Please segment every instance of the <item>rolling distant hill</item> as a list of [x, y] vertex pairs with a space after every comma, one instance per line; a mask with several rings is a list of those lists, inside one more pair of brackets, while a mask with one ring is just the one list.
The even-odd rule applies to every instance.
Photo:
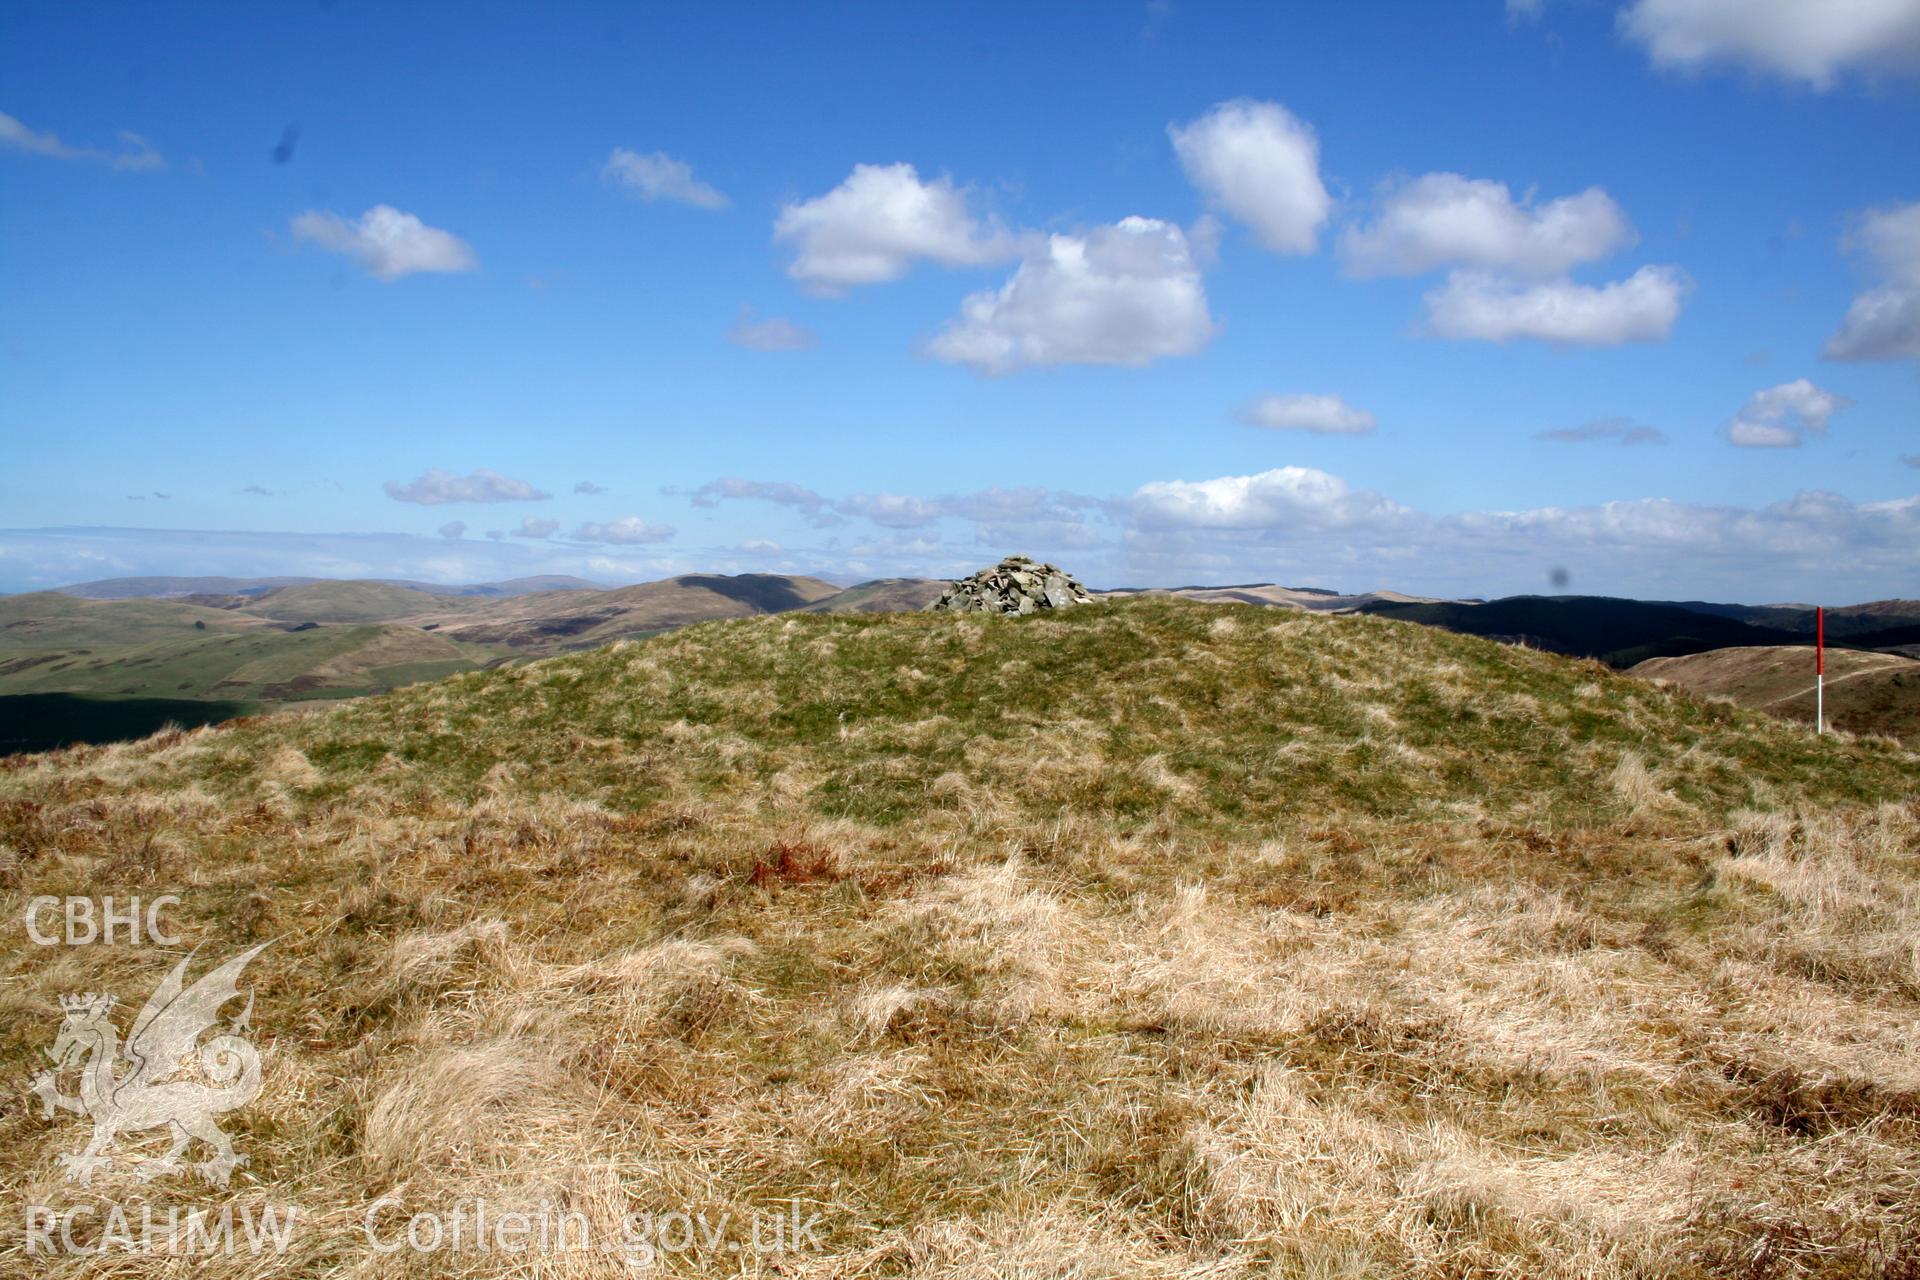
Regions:
[[[345, 580], [310, 577], [274, 577], [242, 578], [211, 576], [187, 577], [120, 577], [56, 587], [60, 593], [92, 599], [161, 598], [200, 596], [259, 595], [276, 588], [337, 582]], [[369, 579], [364, 581], [436, 595], [499, 597], [558, 590], [601, 590], [604, 584], [568, 575], [538, 575], [488, 583], [449, 585], [410, 580]]]
[[323, 580], [304, 577], [275, 577], [241, 578], [217, 576], [147, 576], [115, 578], [72, 584], [55, 588], [61, 594], [89, 599], [167, 598], [191, 595], [216, 595], [257, 594], [274, 588]]
[[807, 612], [841, 613], [910, 611], [924, 609], [933, 603], [950, 583], [944, 579], [910, 578], [888, 578], [864, 582], [803, 606]]
[[1829, 633], [1850, 637], [1893, 628], [1920, 628], [1920, 599], [1892, 599], [1827, 609], [1826, 618]]
[[1402, 603], [1384, 602], [1362, 605], [1362, 612], [1530, 646], [1558, 653], [1596, 658], [1619, 668], [1655, 657], [1681, 655], [1726, 647], [1805, 643], [1809, 638], [1795, 632], [1760, 626], [1671, 604], [1591, 596], [1518, 596], [1476, 604], [1449, 602]]
[[1916, 624], [1868, 632], [1848, 637], [1848, 643], [1883, 651], [1899, 652], [1912, 657], [1920, 657], [1920, 624]]
[[473, 605], [428, 624], [450, 637], [474, 643], [505, 646], [532, 654], [554, 653], [591, 647], [628, 636], [651, 634], [708, 621], [796, 610], [840, 593], [841, 588], [817, 578], [774, 574], [708, 575], [693, 574], [603, 591], [547, 593]]
[[[836, 612], [919, 607], [945, 584], [875, 583], [847, 592], [821, 579], [775, 574], [693, 575], [611, 589], [578, 578], [548, 576], [452, 589], [405, 582], [215, 578], [126, 579], [0, 598], [0, 753], [144, 735], [168, 723], [200, 724], [261, 710], [369, 695], [463, 671], [556, 654], [711, 621], [825, 606]], [[120, 594], [140, 590], [161, 593], [154, 597]]]
[[437, 595], [406, 586], [375, 581], [322, 581], [277, 588], [255, 597], [239, 597], [238, 612], [277, 621], [326, 623], [390, 621], [462, 609], [481, 602], [482, 597]]
[[496, 655], [410, 626], [386, 623], [329, 626], [272, 620], [245, 613], [167, 600], [88, 600], [47, 592], [0, 599], [0, 695], [65, 692], [135, 697], [212, 698], [253, 702], [320, 696], [352, 696], [479, 665]]
[[362, 696], [484, 665], [502, 654], [400, 624], [329, 625], [276, 621], [233, 610], [162, 599], [85, 599], [50, 591], [0, 599], [0, 753], [147, 734], [167, 723], [198, 724], [288, 703]]
[[[1860, 637], [1885, 629], [1920, 625], [1920, 600], [1888, 599], [1826, 609], [1827, 636], [1834, 639]], [[1797, 604], [1744, 605], [1696, 601], [1664, 602], [1694, 612], [1731, 618], [1758, 626], [1811, 635], [1815, 632], [1815, 610], [1813, 606]]]
[[1120, 588], [1095, 593], [1098, 598], [1123, 598], [1144, 595], [1174, 596], [1204, 603], [1241, 603], [1261, 606], [1297, 608], [1320, 612], [1352, 611], [1374, 603], [1431, 603], [1432, 599], [1387, 591], [1344, 594], [1330, 589], [1287, 587], [1269, 583], [1221, 586], [1186, 586], [1170, 588]]
[[[88, 585], [103, 595], [43, 592], [0, 598], [0, 753], [143, 735], [168, 723], [199, 724], [260, 710], [381, 693], [414, 682], [708, 621], [792, 610], [840, 593], [837, 587], [817, 579], [779, 575], [689, 575], [614, 590], [566, 577], [516, 580], [455, 593], [386, 581], [161, 578]], [[113, 593], [142, 588], [169, 593], [159, 599]], [[186, 587], [221, 589], [173, 595]]]
[[172, 636], [199, 625], [200, 629], [231, 630], [257, 625], [256, 620], [173, 600], [136, 599], [101, 601], [83, 599], [55, 592], [36, 592], [0, 598], [0, 658], [65, 647], [133, 644]]
[[462, 589], [461, 594], [507, 596], [566, 590], [607, 590], [607, 584], [569, 575], [549, 574], [522, 577], [489, 583], [474, 584]]
[[708, 621], [798, 609], [840, 594], [840, 588], [818, 579], [780, 575], [687, 575], [628, 587], [522, 591], [515, 588], [580, 579], [531, 579], [499, 584], [494, 595], [432, 593], [398, 582], [313, 580], [264, 587], [261, 579], [136, 579], [159, 589], [214, 585], [234, 591], [158, 599], [43, 592], [0, 598], [0, 695], [69, 692], [101, 696], [199, 698], [268, 702], [322, 696], [350, 696], [392, 687], [396, 682], [485, 665], [510, 657], [540, 656]]

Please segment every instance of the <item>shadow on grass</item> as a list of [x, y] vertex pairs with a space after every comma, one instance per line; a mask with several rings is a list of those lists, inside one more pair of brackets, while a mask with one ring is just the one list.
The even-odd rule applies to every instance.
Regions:
[[255, 711], [257, 706], [246, 702], [101, 696], [73, 693], [40, 693], [0, 696], [0, 756], [41, 751], [78, 744], [95, 744], [140, 739], [173, 724], [186, 729], [223, 721]]

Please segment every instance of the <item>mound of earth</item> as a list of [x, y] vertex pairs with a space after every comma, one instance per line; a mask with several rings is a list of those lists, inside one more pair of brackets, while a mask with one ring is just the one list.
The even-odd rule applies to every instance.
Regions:
[[[262, 1092], [218, 1121], [248, 1163], [223, 1193], [184, 1170], [142, 1180], [134, 1158], [165, 1151], [165, 1132], [123, 1132], [87, 1188], [65, 1180], [58, 1157], [85, 1147], [87, 1118], [27, 1101], [0, 1112], [0, 1179], [16, 1199], [96, 1234], [107, 1204], [142, 1218], [297, 1203], [288, 1253], [211, 1259], [195, 1276], [630, 1275], [620, 1255], [494, 1250], [382, 1253], [416, 1216], [557, 1210], [616, 1247], [628, 1214], [681, 1214], [714, 1230], [799, 1214], [808, 1235], [777, 1256], [700, 1235], [658, 1269], [682, 1276], [1524, 1276], [1543, 1280], [1907, 1274], [1919, 1248], [1920, 1090], [1912, 1046], [1920, 1011], [1920, 757], [1882, 739], [1829, 736], [1559, 656], [1381, 618], [1143, 598], [1026, 617], [791, 612], [722, 622], [405, 688], [331, 709], [6, 761], [0, 783], [0, 962], [7, 976], [0, 1079], [49, 1071], [65, 994], [110, 992], [119, 1033], [192, 948], [192, 977], [264, 943], [220, 1017], [260, 1049]], [[165, 919], [179, 946], [37, 946], [19, 924], [35, 896], [176, 893]], [[0, 1240], [0, 1273], [97, 1274], [96, 1258], [34, 1258], [17, 1231]], [[116, 1278], [178, 1278], [180, 1257], [114, 1249]], [[79, 1050], [45, 1092], [79, 1089]]]

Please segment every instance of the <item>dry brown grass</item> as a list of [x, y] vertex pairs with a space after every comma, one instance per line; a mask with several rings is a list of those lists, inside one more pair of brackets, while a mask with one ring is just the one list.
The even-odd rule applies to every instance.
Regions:
[[[0, 1269], [58, 1276], [587, 1276], [632, 1274], [601, 1252], [373, 1254], [360, 1225], [378, 1198], [433, 1211], [479, 1195], [501, 1211], [552, 1205], [609, 1239], [629, 1212], [819, 1214], [827, 1248], [764, 1256], [698, 1248], [658, 1259], [659, 1274], [799, 1276], [1911, 1276], [1920, 1270], [1920, 761], [1883, 742], [1813, 742], [1761, 717], [1666, 695], [1588, 665], [1396, 624], [1141, 601], [1037, 620], [786, 618], [711, 628], [418, 689], [324, 714], [15, 761], [0, 775], [0, 870], [13, 920], [33, 894], [179, 892], [181, 932], [213, 956], [276, 938], [252, 970], [267, 1090], [228, 1125], [253, 1163], [222, 1193], [178, 1177], [139, 1184], [123, 1163], [83, 1193], [53, 1163], [83, 1129], [16, 1103], [0, 1115], [0, 1210], [147, 1196], [156, 1204], [296, 1203], [307, 1216], [288, 1253], [268, 1259], [28, 1258], [17, 1234], [0, 1241]], [[175, 957], [141, 948], [36, 948], [16, 934], [6, 951], [0, 1071], [17, 1079], [38, 1065], [67, 990], [145, 994]]]

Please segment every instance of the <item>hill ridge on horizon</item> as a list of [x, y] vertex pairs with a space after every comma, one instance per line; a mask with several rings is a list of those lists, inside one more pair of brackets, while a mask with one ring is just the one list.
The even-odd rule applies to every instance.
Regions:
[[[748, 570], [730, 574], [688, 569], [662, 578], [610, 583], [561, 574], [530, 575], [500, 580], [469, 582], [439, 582], [406, 578], [305, 576], [251, 577], [174, 575], [122, 577], [67, 583], [0, 595], [23, 595], [46, 591], [97, 599], [124, 598], [164, 598], [192, 594], [244, 594], [275, 587], [332, 583], [364, 583], [407, 588], [433, 594], [521, 594], [554, 589], [611, 590], [686, 577], [785, 577], [793, 575], [771, 570]], [[1272, 589], [1321, 596], [1403, 595], [1421, 601], [1462, 603], [1525, 599], [1569, 600], [1613, 600], [1670, 605], [1698, 612], [1721, 609], [1810, 613], [1816, 606], [1809, 603], [1719, 601], [1558, 592], [1519, 592], [1504, 596], [1433, 597], [1375, 587], [1358, 593], [1322, 586], [1287, 586], [1275, 581], [1246, 581], [1233, 583], [1091, 587], [1099, 594], [1134, 594], [1157, 591], [1182, 592]], [[1822, 606], [1831, 615], [1870, 610], [1877, 606], [1909, 606], [1908, 612], [1920, 619], [1920, 598], [1891, 597]], [[895, 576], [834, 583], [845, 588], [880, 582], [947, 582], [946, 578]], [[177, 584], [157, 590], [141, 588], [151, 584]]]
[[[428, 594], [453, 594], [507, 595], [558, 589], [606, 589], [606, 584], [569, 575], [541, 574], [487, 582], [440, 583], [421, 580], [372, 577], [282, 576], [238, 577], [215, 575], [191, 576], [136, 576], [93, 580], [44, 588], [49, 591], [95, 599], [140, 598], [165, 598], [197, 594], [218, 595], [254, 594], [283, 587], [329, 583], [363, 583], [412, 589]], [[147, 589], [152, 584], [171, 584], [157, 590]]]

